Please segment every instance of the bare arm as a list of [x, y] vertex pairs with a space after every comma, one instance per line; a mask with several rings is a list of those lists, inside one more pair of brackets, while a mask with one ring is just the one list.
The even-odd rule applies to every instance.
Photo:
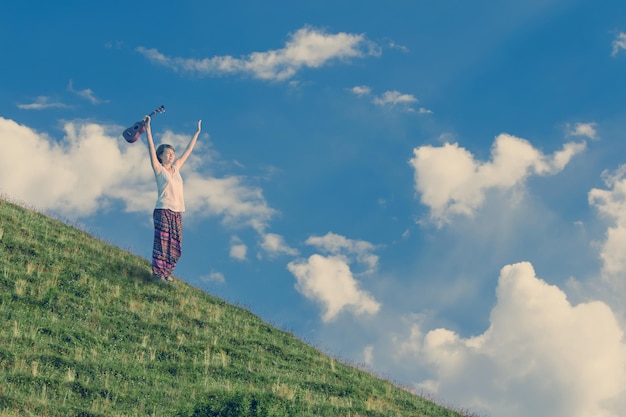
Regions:
[[187, 159], [191, 153], [195, 145], [199, 135], [201, 131], [201, 120], [198, 121], [197, 129], [194, 135], [187, 146], [185, 150], [178, 159], [177, 158], [173, 165], [178, 169], [180, 169]]
[[163, 168], [157, 157], [152, 135], [150, 122], [151, 120], [149, 116], [147, 116], [146, 121], [146, 133], [151, 163], [153, 169], [156, 174], [160, 173]]

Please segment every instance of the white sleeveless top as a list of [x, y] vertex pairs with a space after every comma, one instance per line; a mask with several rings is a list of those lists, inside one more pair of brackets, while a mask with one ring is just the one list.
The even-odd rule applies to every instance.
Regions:
[[155, 174], [158, 191], [158, 197], [155, 208], [158, 209], [168, 209], [177, 212], [184, 212], [185, 210], [183, 191], [183, 181], [178, 169], [174, 168], [175, 170], [172, 175], [167, 169], [163, 168], [159, 174]]

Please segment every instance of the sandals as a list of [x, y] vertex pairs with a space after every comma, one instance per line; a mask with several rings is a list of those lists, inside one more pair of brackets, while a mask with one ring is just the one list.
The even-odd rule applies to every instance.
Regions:
[[161, 281], [161, 282], [166, 284], [170, 284], [174, 282], [174, 279], [170, 276], [160, 276], [156, 274], [153, 274], [153, 279]]

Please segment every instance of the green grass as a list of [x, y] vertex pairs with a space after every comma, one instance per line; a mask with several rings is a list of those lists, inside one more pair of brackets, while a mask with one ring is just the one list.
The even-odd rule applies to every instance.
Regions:
[[244, 309], [236, 307], [180, 281], [168, 286], [152, 281], [149, 261], [108, 244], [64, 223], [0, 199], [0, 416], [265, 416], [438, 417], [462, 415], [325, 355], [288, 333], [272, 327]]

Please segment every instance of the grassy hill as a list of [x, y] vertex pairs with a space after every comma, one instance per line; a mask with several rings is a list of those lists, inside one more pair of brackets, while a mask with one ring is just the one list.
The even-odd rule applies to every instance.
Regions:
[[443, 417], [461, 415], [325, 355], [288, 333], [275, 329], [250, 313], [179, 281], [169, 287], [152, 281], [149, 262], [95, 238], [66, 224], [0, 199], [0, 416], [238, 416], [411, 417], [422, 416]]

